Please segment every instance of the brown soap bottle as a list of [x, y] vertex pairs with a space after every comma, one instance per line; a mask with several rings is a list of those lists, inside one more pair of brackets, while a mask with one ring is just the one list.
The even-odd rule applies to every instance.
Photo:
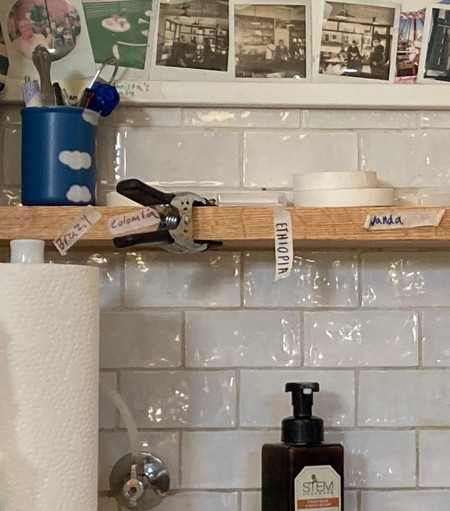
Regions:
[[312, 415], [313, 393], [319, 391], [319, 383], [286, 383], [285, 392], [292, 392], [293, 416], [283, 419], [281, 440], [280, 444], [265, 444], [262, 449], [262, 511], [298, 511], [302, 510], [315, 511], [344, 511], [343, 498], [343, 490], [344, 450], [342, 444], [324, 444], [323, 420]]

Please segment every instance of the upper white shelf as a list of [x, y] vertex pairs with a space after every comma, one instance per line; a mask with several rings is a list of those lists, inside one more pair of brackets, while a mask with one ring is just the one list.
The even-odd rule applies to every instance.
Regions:
[[[165, 81], [133, 82], [121, 81], [116, 84], [122, 96], [122, 104], [136, 104], [160, 106], [210, 107], [216, 106], [229, 107], [323, 108], [347, 108], [402, 109], [450, 109], [450, 83], [443, 82], [437, 85], [420, 84], [414, 85], [384, 84], [344, 84], [259, 82], [175, 82]], [[22, 100], [20, 80], [7, 80], [7, 86], [2, 94], [2, 101], [17, 102]], [[74, 82], [67, 85], [70, 94], [77, 94], [86, 84], [82, 82]]]

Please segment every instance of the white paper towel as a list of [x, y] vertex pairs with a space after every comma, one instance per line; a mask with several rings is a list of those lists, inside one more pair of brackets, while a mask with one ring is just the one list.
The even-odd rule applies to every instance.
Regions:
[[74, 265], [14, 264], [0, 264], [0, 452], [4, 469], [0, 500], [4, 500], [5, 511], [97, 511], [98, 406], [98, 326], [99, 322], [98, 269]]

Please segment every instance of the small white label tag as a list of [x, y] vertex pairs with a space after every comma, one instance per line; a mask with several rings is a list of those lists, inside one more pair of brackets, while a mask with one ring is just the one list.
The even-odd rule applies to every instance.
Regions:
[[149, 226], [159, 225], [161, 220], [158, 212], [150, 207], [146, 207], [146, 208], [128, 213], [127, 213], [113, 217], [109, 220], [109, 229], [112, 235], [118, 235], [138, 230]]
[[55, 246], [61, 255], [65, 256], [70, 248], [89, 231], [92, 226], [103, 216], [92, 206], [88, 205], [82, 212], [64, 231], [60, 236], [56, 238], [53, 242]]
[[333, 511], [342, 511], [341, 480], [340, 475], [330, 466], [325, 465], [321, 466], [307, 466], [297, 475], [294, 482], [295, 488], [295, 496], [294, 511], [308, 510]]
[[437, 227], [440, 223], [445, 213], [445, 209], [429, 208], [425, 209], [416, 209], [390, 210], [372, 215], [367, 215], [364, 225], [364, 229], [373, 230], [404, 229], [409, 228], [429, 226]]
[[280, 207], [274, 207], [273, 212], [275, 247], [276, 269], [275, 282], [289, 277], [292, 271], [294, 254], [293, 247], [292, 221], [290, 212]]

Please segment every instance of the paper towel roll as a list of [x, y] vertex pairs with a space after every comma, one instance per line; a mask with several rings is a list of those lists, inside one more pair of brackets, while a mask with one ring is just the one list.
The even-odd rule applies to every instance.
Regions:
[[98, 326], [99, 322], [98, 269], [72, 265], [16, 264], [0, 264], [0, 279], [2, 291], [0, 295], [0, 452], [4, 469], [4, 479], [0, 501], [4, 501], [6, 511], [97, 511], [98, 403]]
[[394, 200], [394, 189], [388, 188], [369, 188], [365, 189], [352, 189], [330, 190], [307, 190], [294, 192], [296, 206], [311, 207], [341, 207], [364, 206], [378, 206], [392, 205]]
[[314, 190], [337, 189], [342, 189], [363, 188], [379, 186], [377, 179], [377, 173], [373, 171], [360, 171], [356, 172], [314, 172], [299, 174], [294, 174], [293, 179], [293, 190]]

